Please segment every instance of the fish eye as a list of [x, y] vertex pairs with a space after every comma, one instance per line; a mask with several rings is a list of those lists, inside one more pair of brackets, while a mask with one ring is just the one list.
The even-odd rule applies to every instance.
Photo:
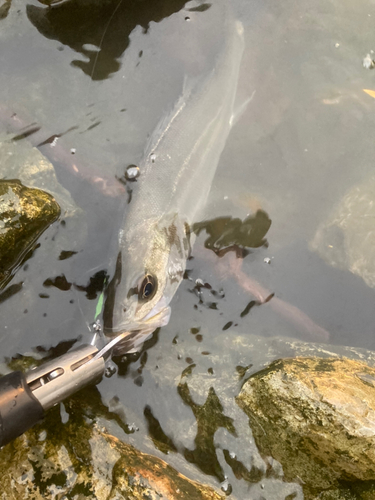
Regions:
[[151, 299], [155, 294], [157, 289], [157, 280], [153, 275], [147, 274], [144, 278], [141, 285], [139, 290], [138, 297], [140, 301], [147, 301]]

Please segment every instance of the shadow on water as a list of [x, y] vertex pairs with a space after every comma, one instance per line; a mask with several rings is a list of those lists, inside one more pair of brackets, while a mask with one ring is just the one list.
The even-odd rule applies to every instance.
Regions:
[[[112, 361], [117, 365], [119, 377], [126, 377], [130, 373], [134, 381], [135, 385], [141, 386], [143, 382], [142, 371], [146, 364], [147, 360], [147, 351], [158, 343], [159, 337], [160, 328], [158, 328], [152, 335], [149, 339], [145, 341], [140, 351], [138, 352], [119, 355], [113, 354]], [[141, 359], [141, 364], [139, 368], [134, 371], [131, 371], [131, 365], [135, 362], [139, 360], [137, 359]]]
[[[184, 379], [190, 376], [196, 365], [191, 363], [181, 374], [181, 380], [177, 388], [178, 393], [184, 404], [190, 407], [196, 420], [197, 430], [194, 442], [196, 447], [192, 450], [187, 448], [179, 450], [175, 443], [164, 431], [159, 421], [154, 415], [150, 406], [145, 406], [144, 413], [148, 429], [148, 433], [156, 448], [165, 454], [181, 451], [188, 462], [195, 464], [203, 473], [216, 477], [221, 482], [225, 480], [225, 476], [217, 456], [217, 448], [214, 441], [216, 431], [220, 428], [225, 428], [232, 436], [237, 437], [233, 419], [225, 415], [223, 407], [213, 387], [208, 390], [206, 401], [201, 406], [193, 401], [188, 384]], [[250, 470], [227, 449], [223, 449], [224, 458], [237, 479], [242, 479], [250, 483], [257, 483], [263, 476], [263, 472], [253, 464]]]
[[16, 371], [17, 370], [25, 371], [34, 366], [38, 366], [41, 364], [52, 360], [67, 353], [80, 339], [76, 338], [60, 342], [55, 346], [47, 348], [43, 346], [37, 346], [32, 350], [35, 352], [35, 356], [29, 355], [16, 354], [10, 358], [5, 358], [5, 361], [9, 369]]
[[0, 6], [0, 20], [6, 18], [8, 14], [9, 10], [11, 6], [11, 0], [5, 0]]
[[156, 448], [165, 454], [167, 454], [170, 452], [176, 452], [177, 449], [173, 441], [170, 437], [166, 435], [162, 428], [158, 419], [153, 415], [151, 407], [147, 405], [144, 409], [144, 414], [147, 424], [148, 429], [148, 433], [154, 444]]
[[[136, 2], [129, 0], [115, 0], [83, 2], [79, 0], [71, 0], [52, 7], [39, 7], [27, 4], [27, 15], [30, 21], [44, 37], [57, 40], [83, 55], [89, 61], [73, 60], [70, 64], [81, 69], [87, 75], [94, 80], [103, 80], [119, 70], [121, 65], [119, 59], [130, 44], [129, 35], [138, 24], [147, 33], [150, 22], [158, 22], [182, 9], [186, 3], [186, 0], [144, 0]], [[85, 45], [95, 46], [89, 48]]]
[[254, 215], [250, 215], [242, 221], [241, 219], [229, 217], [221, 217], [210, 220], [197, 223], [193, 225], [193, 231], [198, 235], [204, 230], [208, 234], [208, 238], [204, 242], [205, 247], [213, 251], [218, 254], [223, 251], [235, 246], [242, 249], [249, 248], [256, 248], [269, 245], [265, 237], [270, 227], [272, 222], [267, 213], [262, 210], [258, 210]]
[[[233, 419], [224, 415], [222, 405], [213, 387], [209, 389], [206, 401], [202, 406], [195, 403], [191, 395], [187, 382], [180, 382], [177, 388], [178, 393], [184, 403], [190, 407], [195, 417], [197, 424], [197, 433], [194, 441], [195, 445], [195, 450], [185, 449], [184, 454], [187, 461], [198, 466], [200, 470], [206, 474], [217, 477], [220, 481], [224, 481], [225, 477], [221, 466], [217, 458], [216, 449], [214, 442], [214, 435], [219, 428], [224, 428], [234, 436], [236, 436], [236, 431], [233, 423]], [[182, 377], [190, 374], [195, 365], [193, 364], [184, 370]]]

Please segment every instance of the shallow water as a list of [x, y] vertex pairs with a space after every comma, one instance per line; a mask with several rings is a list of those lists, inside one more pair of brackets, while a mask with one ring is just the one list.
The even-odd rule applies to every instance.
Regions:
[[[96, 7], [95, 1], [68, 2], [50, 10], [35, 0], [27, 4], [13, 0], [8, 15], [0, 21], [0, 104], [24, 118], [25, 124], [39, 123], [42, 140], [72, 129], [58, 140], [68, 153], [75, 148], [74, 160], [83, 176], [74, 176], [64, 161], [56, 162], [56, 174], [83, 212], [78, 225], [56, 223], [43, 234], [39, 246], [8, 286], [24, 282], [18, 292], [0, 303], [2, 322], [0, 329], [2, 363], [11, 357], [43, 351], [64, 341], [90, 342], [89, 324], [94, 320], [98, 292], [86, 293], [72, 284], [86, 287], [91, 276], [111, 271], [116, 248], [112, 246], [128, 196], [112, 196], [91, 179], [121, 177], [127, 165], [138, 163], [147, 139], [163, 114], [170, 110], [180, 93], [186, 72], [199, 74], [213, 55], [222, 5], [167, 0], [142, 2], [138, 11], [130, 1], [107, 1]], [[361, 90], [375, 88], [374, 72], [362, 68], [362, 58], [373, 48], [371, 35], [374, 8], [371, 2], [310, 2], [234, 1], [233, 12], [244, 23], [246, 44], [238, 90], [239, 105], [255, 91], [254, 97], [231, 132], [220, 161], [207, 210], [207, 220], [225, 216], [244, 218], [262, 208], [272, 222], [266, 235], [267, 245], [249, 249], [241, 270], [271, 294], [308, 316], [312, 323], [329, 332], [329, 352], [342, 352], [340, 345], [375, 350], [375, 292], [350, 271], [331, 267], [309, 248], [316, 231], [352, 186], [366, 183], [373, 170], [373, 99]], [[279, 479], [265, 477], [264, 465], [251, 441], [247, 420], [232, 401], [241, 384], [236, 367], [252, 365], [247, 374], [257, 371], [272, 359], [291, 354], [290, 338], [308, 343], [322, 341], [314, 326], [306, 329], [296, 317], [272, 306], [272, 301], [243, 313], [254, 298], [231, 273], [228, 263], [203, 246], [208, 234], [202, 231], [194, 247], [188, 274], [173, 301], [171, 322], [150, 340], [139, 358], [117, 359], [118, 373], [98, 385], [104, 403], [116, 411], [124, 410], [127, 423], [135, 423], [139, 430], [128, 437], [138, 448], [157, 454], [191, 477], [218, 486], [227, 475], [236, 498], [283, 498], [294, 492], [300, 496], [299, 485], [279, 485]], [[210, 386], [224, 408], [220, 413], [232, 418], [239, 438], [219, 424], [208, 432], [210, 442], [203, 442], [199, 408], [215, 399]], [[224, 452], [229, 449], [249, 468], [255, 462], [262, 472], [254, 482], [236, 478], [235, 468]], [[166, 438], [153, 434], [155, 418], [174, 445], [166, 456]], [[64, 274], [67, 284], [51, 285], [55, 278]], [[75, 251], [71, 257], [59, 261], [61, 251]], [[211, 289], [195, 285], [196, 278], [210, 285]], [[192, 364], [190, 376], [182, 373]], [[110, 430], [123, 437], [118, 427]], [[61, 353], [70, 346], [61, 344]]]

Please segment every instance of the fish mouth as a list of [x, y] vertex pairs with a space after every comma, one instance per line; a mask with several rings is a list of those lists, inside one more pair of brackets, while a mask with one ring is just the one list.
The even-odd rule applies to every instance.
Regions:
[[164, 326], [169, 322], [170, 314], [170, 307], [166, 307], [151, 317], [149, 313], [142, 321], [124, 324], [115, 329], [104, 328], [104, 334], [108, 337], [114, 338], [122, 333], [127, 332], [123, 339], [118, 342], [113, 350], [113, 355], [116, 356], [139, 351], [142, 345], [153, 333], [158, 328]]
[[103, 331], [105, 335], [110, 337], [114, 337], [124, 332], [129, 332], [129, 337], [136, 334], [139, 335], [148, 335], [158, 328], [167, 325], [169, 321], [171, 312], [171, 308], [168, 306], [160, 310], [156, 313], [152, 314], [153, 310], [149, 313], [142, 319], [138, 321], [134, 322], [126, 322], [114, 328], [104, 326]]

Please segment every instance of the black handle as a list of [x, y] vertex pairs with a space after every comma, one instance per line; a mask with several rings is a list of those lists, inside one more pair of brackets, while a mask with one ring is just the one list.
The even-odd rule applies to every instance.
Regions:
[[0, 448], [23, 433], [44, 417], [44, 411], [40, 403], [35, 397], [26, 382], [25, 376], [21, 371], [17, 371], [8, 374], [0, 378]]

